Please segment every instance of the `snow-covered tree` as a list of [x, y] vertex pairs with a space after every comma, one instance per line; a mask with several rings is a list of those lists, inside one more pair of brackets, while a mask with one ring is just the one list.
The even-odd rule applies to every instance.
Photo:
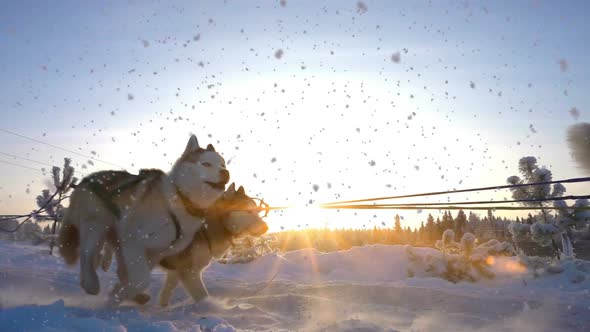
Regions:
[[[62, 220], [65, 212], [65, 208], [61, 203], [65, 196], [72, 188], [76, 184], [77, 179], [74, 175], [74, 169], [71, 165], [71, 158], [64, 158], [64, 165], [63, 170], [56, 166], [52, 167], [52, 177], [54, 189], [52, 194], [49, 189], [43, 190], [41, 195], [37, 196], [37, 204], [40, 210], [44, 212], [44, 216], [35, 212], [35, 220], [53, 220], [51, 231], [52, 236], [54, 236], [56, 232], [57, 223]], [[51, 237], [50, 246], [50, 254], [52, 254], [54, 245], [54, 239]]]
[[580, 237], [584, 237], [589, 234], [590, 216], [590, 202], [586, 199], [577, 199], [572, 206], [568, 206], [565, 201], [556, 201], [554, 205], [558, 210], [555, 223], [554, 224], [557, 229], [554, 234], [560, 234], [562, 245], [562, 251], [565, 257], [573, 257], [574, 254], [572, 241]]
[[[541, 210], [542, 220], [534, 223], [530, 229], [532, 239], [544, 246], [552, 246], [554, 250], [554, 254], [559, 258], [559, 250], [555, 240], [555, 236], [560, 233], [559, 228], [552, 223], [551, 217], [546, 208], [552, 203], [547, 201], [541, 201], [545, 199], [562, 197], [566, 190], [562, 184], [554, 184], [552, 187], [549, 183], [544, 185], [526, 186], [511, 188], [512, 196], [514, 200], [529, 200], [520, 203], [525, 206], [537, 207]], [[510, 185], [529, 184], [547, 182], [552, 181], [552, 175], [551, 171], [544, 167], [539, 167], [535, 157], [530, 156], [519, 159], [518, 170], [522, 177], [516, 176], [509, 177], [507, 181]]]

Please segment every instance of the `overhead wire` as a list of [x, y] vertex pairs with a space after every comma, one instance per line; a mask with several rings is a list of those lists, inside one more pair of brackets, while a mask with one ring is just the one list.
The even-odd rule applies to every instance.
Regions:
[[70, 153], [95, 161], [99, 162], [120, 168], [124, 170], [126, 168], [117, 164], [102, 160], [98, 158], [87, 155], [68, 149], [52, 144], [33, 138], [17, 133], [1, 128], [0, 127], [0, 131], [16, 136], [22, 138], [51, 147], [57, 149]]
[[[52, 167], [61, 167], [56, 165], [40, 161], [27, 158], [18, 156], [15, 155], [2, 152], [0, 152], [1, 155], [5, 155], [10, 157], [23, 160], [28, 161], [35, 163]], [[83, 176], [86, 176], [86, 174], [81, 172], [76, 172]], [[30, 169], [37, 170], [39, 169], [32, 168]], [[21, 166], [14, 164], [12, 164], [20, 167], [22, 167]], [[39, 171], [45, 172], [47, 171], [40, 170]], [[25, 166], [23, 167], [27, 167], [29, 166]]]
[[351, 200], [337, 201], [321, 204], [325, 206], [343, 204], [367, 202], [375, 201], [396, 199], [429, 196], [458, 193], [480, 191], [494, 190], [515, 188], [531, 186], [535, 186], [562, 183], [567, 183], [590, 182], [590, 177], [584, 177], [580, 178], [574, 178], [562, 180], [549, 181], [533, 183], [526, 183], [510, 185], [505, 185], [484, 187], [464, 189], [431, 192], [412, 194], [392, 196], [387, 196], [368, 198]]

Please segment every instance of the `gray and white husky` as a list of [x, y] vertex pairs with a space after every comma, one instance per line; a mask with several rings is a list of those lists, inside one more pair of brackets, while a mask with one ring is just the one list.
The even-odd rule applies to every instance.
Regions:
[[80, 256], [80, 280], [82, 288], [89, 294], [98, 294], [100, 287], [96, 271], [100, 252], [106, 240], [116, 248], [120, 284], [113, 289], [113, 297], [118, 300], [133, 299], [141, 303], [148, 299], [138, 299], [148, 287], [152, 268], [165, 257], [177, 254], [189, 246], [196, 232], [203, 227], [205, 210], [222, 195], [229, 180], [229, 175], [224, 160], [210, 144], [205, 150], [199, 146], [197, 139], [194, 135], [189, 139], [184, 152], [168, 174], [158, 170], [142, 170], [138, 176], [122, 171], [103, 171], [92, 174], [83, 179], [73, 192], [59, 235], [60, 252], [67, 264], [74, 264]]

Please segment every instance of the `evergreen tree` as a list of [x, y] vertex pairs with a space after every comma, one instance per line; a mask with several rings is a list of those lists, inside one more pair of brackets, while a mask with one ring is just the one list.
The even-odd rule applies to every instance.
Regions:
[[[436, 235], [438, 233], [437, 230], [437, 226], [433, 220], [433, 218], [428, 218], [426, 226], [425, 225], [426, 234], [425, 238], [428, 245], [432, 245], [437, 238]], [[437, 221], [438, 223], [438, 218]]]
[[403, 229], [401, 225], [401, 221], [399, 215], [396, 214], [394, 218], [394, 243], [399, 244], [403, 243], [404, 234], [403, 233]]
[[443, 231], [447, 229], [453, 229], [454, 227], [454, 223], [452, 215], [450, 211], [445, 211], [444, 215], [443, 216]]
[[[536, 201], [521, 202], [522, 205], [540, 208], [542, 217], [543, 224], [547, 225], [552, 223], [547, 210], [545, 209], [550, 203], [546, 201], [539, 201], [544, 199], [562, 197], [566, 190], [562, 184], [557, 183], [552, 186], [549, 184], [511, 188], [512, 196], [514, 200], [538, 200]], [[524, 157], [519, 160], [518, 169], [522, 177], [516, 176], [512, 176], [507, 179], [508, 184], [512, 185], [549, 182], [552, 180], [552, 173], [548, 168], [538, 166], [536, 158], [531, 156]], [[559, 258], [559, 249], [553, 237], [549, 236], [551, 240], [550, 242], [554, 250], [555, 255]], [[562, 238], [568, 243], [562, 243], [563, 247], [572, 246], [566, 233]], [[546, 229], [546, 227], [540, 225], [534, 229]]]
[[[425, 225], [423, 221], [422, 221], [417, 233], [417, 237], [416, 241], [422, 244], [426, 242], [425, 237]], [[432, 218], [432, 217], [429, 213], [429, 217]]]
[[527, 224], [531, 225], [536, 221], [534, 217], [533, 217], [530, 212], [527, 217], [526, 222]]
[[458, 239], [462, 238], [465, 231], [466, 226], [467, 222], [467, 218], [463, 210], [459, 210], [457, 216], [454, 221], [454, 230], [456, 235]]

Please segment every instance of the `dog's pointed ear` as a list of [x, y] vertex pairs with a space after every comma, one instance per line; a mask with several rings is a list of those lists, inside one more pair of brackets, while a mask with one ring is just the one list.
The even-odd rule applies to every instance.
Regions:
[[226, 191], [227, 194], [234, 194], [236, 192], [235, 187], [235, 183], [231, 183], [231, 184], [227, 190]]
[[243, 187], [244, 186], [240, 186], [237, 191], [237, 193], [241, 195], [245, 195], [245, 191]]
[[215, 149], [212, 144], [208, 144], [206, 150], [208, 151], [215, 152]]
[[184, 153], [184, 155], [185, 155], [196, 152], [201, 149], [200, 148], [198, 141], [195, 135], [193, 133], [189, 139], [186, 146]]

